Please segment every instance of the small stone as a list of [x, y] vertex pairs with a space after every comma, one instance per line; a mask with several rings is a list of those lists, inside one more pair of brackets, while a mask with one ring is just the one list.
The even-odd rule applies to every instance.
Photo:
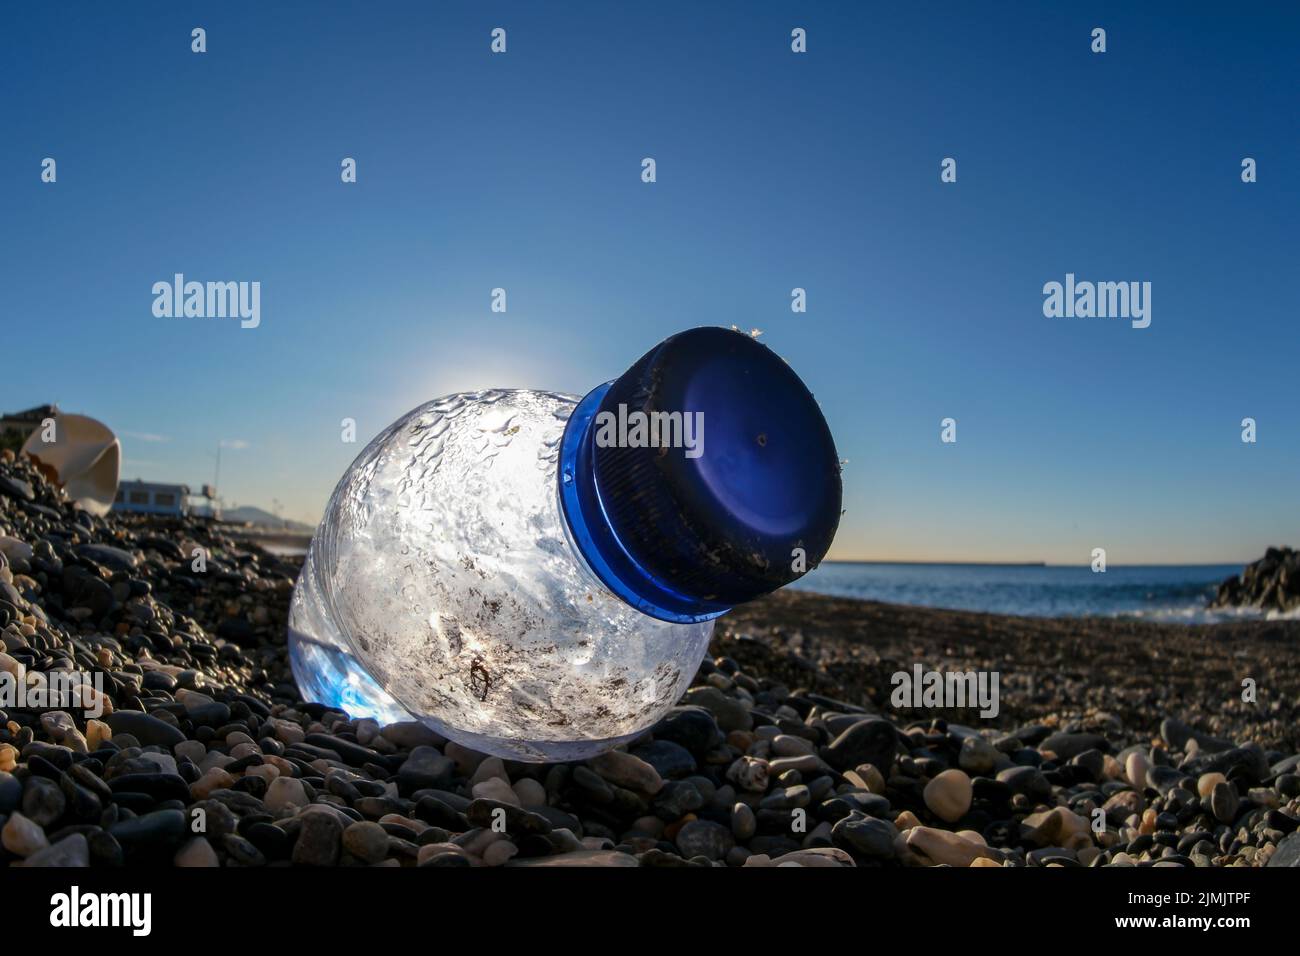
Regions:
[[815, 774], [821, 772], [832, 772], [830, 768], [817, 755], [810, 754], [791, 757], [783, 757], [769, 761], [769, 775], [777, 778], [789, 771], [796, 771], [802, 774]]
[[1234, 747], [1233, 741], [1200, 732], [1190, 725], [1172, 718], [1165, 718], [1160, 727], [1161, 736], [1169, 745], [1172, 751], [1185, 751], [1190, 741], [1195, 741], [1198, 751], [1202, 753], [1217, 753]]
[[521, 806], [520, 800], [509, 783], [496, 776], [492, 776], [474, 785], [471, 790], [473, 797], [491, 800], [515, 806]]
[[1291, 834], [1280, 841], [1277, 845], [1267, 864], [1268, 867], [1289, 867], [1293, 868], [1300, 867], [1300, 832]]
[[900, 832], [904, 832], [914, 827], [921, 826], [921, 821], [911, 810], [904, 810], [898, 814], [893, 821], [895, 826]]
[[1300, 796], [1300, 775], [1293, 773], [1280, 773], [1274, 781], [1275, 788], [1282, 797], [1290, 799]]
[[199, 836], [185, 843], [177, 852], [173, 860], [175, 867], [196, 868], [219, 867], [220, 863], [215, 850], [205, 837]]
[[689, 690], [684, 697], [684, 704], [703, 707], [713, 715], [719, 728], [725, 733], [735, 730], [746, 731], [752, 729], [752, 718], [749, 711], [741, 701], [714, 687], [697, 687]]
[[[229, 858], [237, 864], [246, 867], [260, 867], [266, 864], [266, 855], [258, 845], [236, 833], [225, 833], [221, 838], [222, 845]], [[273, 842], [269, 835], [270, 831], [284, 832], [269, 824], [257, 824], [249, 828], [250, 835], [255, 835], [266, 847], [277, 846], [279, 856], [287, 855], [287, 838], [277, 837]], [[259, 826], [267, 828], [263, 831], [258, 831]]]
[[271, 783], [264, 798], [263, 802], [268, 809], [273, 811], [305, 806], [310, 802], [300, 779], [291, 777], [281, 776]]
[[1214, 785], [1211, 791], [1209, 803], [1213, 816], [1222, 823], [1231, 824], [1236, 818], [1240, 804], [1240, 800], [1236, 787], [1225, 779]]
[[712, 714], [701, 706], [679, 706], [671, 709], [652, 729], [654, 740], [669, 740], [679, 744], [695, 755], [703, 755], [720, 743], [724, 736]]
[[759, 793], [764, 792], [767, 788], [769, 776], [769, 766], [767, 760], [746, 756], [742, 756], [730, 765], [727, 771], [726, 778], [741, 789]]
[[379, 823], [367, 821], [350, 824], [342, 833], [343, 848], [363, 863], [373, 864], [382, 860], [388, 855], [389, 835]]
[[676, 779], [695, 773], [698, 765], [696, 760], [689, 750], [673, 741], [657, 740], [637, 747], [632, 751], [633, 755], [649, 764], [661, 778]]
[[630, 831], [640, 835], [647, 835], [656, 838], [662, 836], [665, 828], [665, 822], [657, 817], [653, 816], [643, 816], [634, 820]]
[[268, 726], [273, 732], [276, 739], [287, 745], [297, 744], [303, 742], [306, 734], [302, 727], [288, 720], [274, 719], [268, 722]]
[[88, 867], [90, 863], [90, 851], [87, 839], [82, 833], [74, 833], [55, 844], [37, 851], [20, 864], [27, 867], [56, 867], [60, 868], [77, 867]]
[[1276, 810], [1280, 805], [1278, 796], [1271, 788], [1263, 787], [1253, 787], [1248, 789], [1247, 794], [1247, 799], [1258, 806]]
[[486, 798], [476, 798], [465, 811], [467, 819], [472, 825], [496, 832], [502, 823], [507, 833], [517, 836], [548, 833], [552, 828], [550, 821], [544, 816], [535, 812], [524, 810], [516, 805], [501, 802]]
[[197, 800], [206, 799], [215, 789], [228, 789], [234, 786], [235, 778], [223, 769], [217, 768], [212, 768], [196, 781], [189, 786], [191, 796]]
[[835, 846], [871, 859], [886, 860], [893, 859], [896, 854], [896, 842], [899, 835], [898, 829], [889, 822], [868, 816], [860, 811], [852, 811], [849, 816], [838, 821], [832, 828], [831, 839]]
[[813, 847], [782, 854], [773, 861], [776, 866], [823, 867], [840, 868], [855, 867], [856, 865], [851, 855], [843, 850], [835, 847]]
[[1115, 825], [1120, 825], [1126, 822], [1129, 817], [1142, 813], [1145, 807], [1144, 796], [1135, 790], [1123, 790], [1115, 793], [1106, 801], [1102, 808], [1109, 822]]
[[928, 861], [935, 864], [945, 864], [958, 867], [968, 867], [973, 860], [981, 857], [999, 861], [1002, 855], [993, 849], [963, 838], [954, 833], [924, 826], [918, 826], [907, 830], [904, 838], [907, 848], [919, 853]]
[[663, 836], [667, 841], [674, 841], [677, 835], [684, 826], [688, 823], [698, 819], [694, 813], [686, 813], [674, 822], [666, 825], [664, 829]]
[[496, 778], [510, 784], [509, 776], [505, 768], [504, 762], [500, 757], [489, 756], [480, 763], [471, 776], [469, 782], [471, 787], [486, 780]]
[[733, 834], [738, 841], [745, 841], [751, 838], [756, 832], [756, 818], [752, 808], [745, 804], [738, 802], [732, 807], [730, 821]]
[[427, 864], [436, 857], [448, 854], [458, 856], [468, 863], [468, 855], [463, 848], [453, 843], [444, 842], [427, 844], [420, 847], [417, 857], [417, 863], [422, 866]]
[[106, 742], [111, 740], [113, 732], [111, 727], [106, 723], [100, 720], [91, 718], [87, 720], [86, 739], [89, 750], [93, 752], [99, 749]]
[[0, 814], [10, 813], [21, 805], [23, 786], [21, 780], [4, 770], [0, 770]]
[[381, 728], [377, 721], [372, 718], [364, 718], [357, 721], [355, 727], [355, 731], [359, 745], [370, 747], [375, 739], [381, 736]]
[[22, 540], [6, 535], [0, 535], [0, 551], [13, 562], [23, 562], [30, 561], [34, 554], [32, 547]]
[[1022, 826], [1028, 829], [1027, 836], [1040, 847], [1060, 847], [1073, 850], [1092, 844], [1091, 831], [1087, 820], [1067, 808], [1058, 806], [1048, 811], [1030, 815], [1023, 820]]
[[1070, 760], [1070, 764], [1081, 769], [1086, 775], [1086, 779], [1090, 781], [1099, 781], [1104, 779], [1105, 767], [1105, 756], [1099, 749], [1089, 749], [1077, 754]]
[[71, 715], [64, 711], [48, 711], [40, 715], [39, 719], [42, 730], [53, 740], [57, 742], [63, 742], [64, 737], [67, 733], [76, 730], [75, 723]]
[[760, 804], [760, 809], [784, 811], [807, 807], [811, 801], [811, 793], [807, 785], [797, 785], [788, 787], [776, 789], [763, 798]]
[[1270, 774], [1268, 761], [1263, 750], [1255, 742], [1242, 747], [1235, 747], [1219, 752], [1206, 753], [1198, 752], [1196, 756], [1185, 759], [1179, 767], [1179, 774], [1195, 776], [1209, 772], [1221, 772], [1226, 775], [1233, 770], [1244, 771], [1252, 780], [1266, 780]]
[[268, 785], [281, 775], [277, 767], [270, 764], [263, 764], [249, 767], [244, 770], [244, 777], [261, 777]]
[[823, 752], [824, 759], [833, 767], [842, 771], [868, 762], [883, 771], [892, 768], [898, 745], [898, 733], [890, 721], [880, 718], [864, 718], [844, 730]]
[[106, 716], [105, 720], [114, 734], [131, 734], [142, 746], [157, 745], [169, 751], [187, 738], [179, 728], [160, 719], [139, 711], [124, 710], [115, 712]]
[[1147, 787], [1146, 777], [1150, 767], [1150, 763], [1145, 755], [1139, 751], [1135, 751], [1129, 755], [1125, 764], [1125, 774], [1131, 786], [1140, 793]]
[[90, 865], [105, 868], [115, 868], [123, 866], [125, 862], [124, 854], [121, 846], [113, 836], [105, 831], [101, 830], [91, 834], [87, 839]]
[[179, 809], [164, 809], [151, 812], [113, 824], [109, 831], [122, 847], [128, 851], [141, 850], [148, 852], [158, 848], [177, 846], [189, 834], [189, 820], [185, 812]]
[[1050, 735], [1039, 744], [1040, 752], [1047, 751], [1055, 753], [1061, 762], [1065, 762], [1088, 750], [1105, 748], [1108, 744], [1103, 736], [1092, 733], [1067, 733], [1061, 732]]
[[1044, 799], [1051, 795], [1051, 785], [1043, 774], [1038, 768], [1031, 766], [1016, 766], [1004, 770], [998, 773], [996, 779], [1011, 788], [1013, 792], [1024, 794], [1033, 799]]
[[752, 731], [731, 731], [726, 736], [725, 743], [729, 746], [740, 752], [747, 752], [753, 744], [756, 738]]
[[518, 847], [509, 840], [502, 839], [496, 841], [489, 845], [483, 853], [482, 858], [485, 865], [491, 867], [502, 866], [518, 854]]
[[301, 822], [298, 839], [294, 845], [292, 860], [295, 865], [322, 866], [332, 866], [338, 863], [343, 826], [334, 812], [323, 808], [310, 808], [297, 817]]
[[980, 776], [989, 774], [994, 770], [999, 754], [992, 744], [983, 737], [971, 736], [963, 739], [958, 756], [958, 763], [961, 769], [972, 775]]
[[863, 764], [850, 771], [846, 771], [843, 776], [851, 785], [867, 790], [872, 793], [880, 795], [884, 794], [886, 787], [886, 781], [880, 771], [873, 764]]
[[22, 805], [23, 814], [38, 826], [45, 827], [55, 822], [63, 813], [66, 807], [66, 799], [58, 784], [45, 777], [33, 776], [28, 778], [23, 792]]
[[6, 850], [20, 857], [26, 857], [48, 846], [48, 841], [42, 828], [22, 814], [15, 811], [9, 818], [0, 833], [0, 842]]
[[533, 778], [525, 777], [515, 782], [512, 786], [521, 806], [526, 807], [544, 806], [548, 803], [545, 786]]
[[0, 494], [27, 501], [35, 500], [35, 494], [30, 484], [22, 479], [0, 475]]
[[442, 749], [445, 755], [454, 762], [456, 772], [464, 776], [468, 776], [474, 773], [483, 760], [487, 759], [485, 755], [462, 746], [453, 741], [449, 741]]
[[735, 843], [731, 830], [711, 821], [697, 819], [689, 822], [678, 831], [674, 841], [686, 859], [703, 856], [710, 860], [723, 860]]
[[1162, 795], [1168, 795], [1172, 790], [1181, 786], [1187, 779], [1187, 775], [1175, 768], [1162, 765], [1153, 765], [1147, 772], [1147, 787], [1155, 789]]
[[413, 749], [399, 769], [397, 776], [399, 782], [412, 791], [423, 789], [443, 789], [450, 781], [456, 769], [456, 762], [431, 746], [421, 745]]
[[652, 796], [658, 793], [663, 786], [663, 781], [658, 771], [650, 763], [631, 754], [615, 750], [611, 750], [599, 755], [588, 762], [590, 767], [604, 779], [619, 786]]
[[1159, 814], [1155, 808], [1148, 808], [1143, 812], [1138, 829], [1139, 835], [1148, 835], [1152, 834], [1156, 831]]
[[1215, 786], [1219, 783], [1223, 783], [1227, 782], [1227, 778], [1221, 773], [1207, 773], [1200, 776], [1197, 781], [1197, 792], [1200, 797], [1205, 798], [1210, 797]]
[[400, 748], [411, 750], [421, 746], [437, 747], [443, 743], [443, 739], [430, 728], [418, 721], [405, 721], [387, 725], [381, 729], [381, 733], [383, 737]]
[[13, 683], [14, 687], [25, 684], [26, 679], [26, 665], [15, 658], [4, 652], [0, 652], [0, 673], [9, 673], [13, 679]]
[[970, 808], [973, 797], [972, 783], [969, 776], [961, 770], [949, 769], [938, 774], [924, 787], [923, 798], [928, 808], [941, 819], [950, 823], [955, 822], [965, 815]]
[[778, 757], [796, 757], [806, 755], [815, 755], [815, 751], [811, 742], [802, 738], [790, 735], [780, 734], [772, 739], [772, 752]]

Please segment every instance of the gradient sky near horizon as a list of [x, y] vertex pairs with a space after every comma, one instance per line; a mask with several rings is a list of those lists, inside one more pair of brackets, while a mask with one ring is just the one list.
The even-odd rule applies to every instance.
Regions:
[[[314, 523], [341, 473], [370, 438], [403, 412], [438, 395], [490, 385], [582, 392], [616, 375], [665, 335], [695, 325], [758, 327], [818, 395], [846, 465], [845, 509], [833, 559], [1086, 562], [1102, 546], [1111, 564], [1243, 562], [1300, 537], [1300, 401], [1296, 291], [1300, 186], [1300, 8], [1293, 4], [921, 3], [26, 3], [0, 12], [0, 254], [4, 275], [1, 410], [49, 402], [102, 419], [123, 437], [123, 478], [208, 483], [221, 442], [223, 497]], [[190, 279], [261, 281], [261, 327], [245, 331], [233, 320], [153, 317], [151, 286], [180, 272]], [[1082, 279], [1152, 282], [1152, 322], [1044, 318], [1042, 286], [1070, 272]], [[958, 419], [958, 443], [940, 443], [940, 419]], [[340, 183], [342, 157], [356, 157], [359, 183]], [[508, 53], [491, 55], [489, 32], [508, 30]], [[207, 29], [208, 53], [190, 53], [192, 27]], [[808, 54], [789, 51], [794, 26], [808, 30]], [[1090, 53], [1092, 27], [1108, 30], [1108, 52]], [[940, 183], [942, 158], [958, 160], [958, 183]], [[808, 313], [790, 312], [791, 288], [807, 289]], [[492, 288], [508, 290], [508, 313], [489, 311]], [[58, 183], [40, 183], [42, 158], [57, 159]], [[1258, 420], [1258, 444], [1240, 441], [1243, 417]], [[340, 442], [342, 418], [357, 420], [358, 444]], [[1256, 158], [1259, 182], [1242, 184], [1241, 159]], [[658, 182], [640, 182], [644, 156], [656, 158]]]

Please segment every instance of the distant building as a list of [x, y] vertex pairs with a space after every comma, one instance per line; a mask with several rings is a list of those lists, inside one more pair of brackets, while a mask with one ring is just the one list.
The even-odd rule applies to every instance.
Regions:
[[60, 412], [57, 405], [48, 404], [35, 407], [21, 412], [0, 414], [0, 435], [15, 443], [14, 448], [20, 447], [30, 434], [41, 426], [42, 422], [49, 418], [56, 418]]
[[159, 514], [182, 516], [189, 513], [189, 501], [190, 489], [187, 485], [156, 483], [137, 480], [120, 482], [117, 495], [112, 511], [124, 512]]

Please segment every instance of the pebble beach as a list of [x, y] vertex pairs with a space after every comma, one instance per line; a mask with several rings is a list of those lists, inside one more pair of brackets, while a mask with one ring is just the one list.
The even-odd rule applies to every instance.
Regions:
[[[0, 672], [11, 686], [60, 672], [84, 671], [101, 681], [73, 707], [0, 707], [0, 864], [10, 867], [260, 867], [307, 866], [456, 867], [1274, 867], [1300, 864], [1300, 622], [1263, 620], [1192, 626], [1104, 618], [1036, 619], [922, 609], [783, 591], [723, 617], [691, 689], [661, 721], [626, 747], [577, 764], [516, 763], [468, 751], [415, 721], [385, 725], [301, 699], [289, 671], [285, 642], [287, 610], [298, 566], [205, 519], [86, 514], [77, 509], [24, 458], [0, 456]], [[933, 670], [998, 672], [998, 716], [984, 719], [973, 709], [896, 707], [891, 702], [892, 677], [919, 664]], [[191, 566], [195, 547], [208, 555], [203, 572]]]

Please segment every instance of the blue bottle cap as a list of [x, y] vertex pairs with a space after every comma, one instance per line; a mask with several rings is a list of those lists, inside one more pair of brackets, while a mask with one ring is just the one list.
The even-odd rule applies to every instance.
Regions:
[[573, 540], [597, 576], [613, 591], [647, 614], [669, 621], [703, 621], [792, 582], [820, 562], [829, 548], [839, 522], [842, 494], [839, 459], [828, 427], [812, 394], [781, 357], [743, 332], [707, 327], [677, 333], [647, 353], [622, 376], [585, 397], [567, 424], [561, 450], [560, 497]]

